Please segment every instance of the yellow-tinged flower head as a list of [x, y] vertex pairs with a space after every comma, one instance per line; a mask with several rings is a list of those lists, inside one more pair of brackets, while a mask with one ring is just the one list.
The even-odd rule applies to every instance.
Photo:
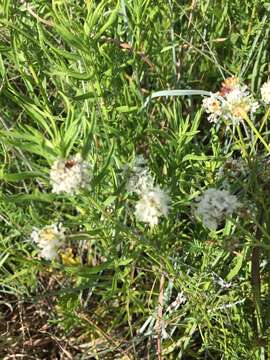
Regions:
[[217, 122], [221, 118], [228, 120], [227, 124], [230, 125], [231, 124], [236, 125], [240, 122], [246, 119], [249, 115], [254, 113], [257, 109], [259, 105], [253, 98], [248, 89], [246, 85], [241, 85], [239, 78], [235, 77], [230, 77], [222, 82], [221, 88], [219, 92], [208, 97], [203, 99], [203, 107], [208, 114], [208, 118], [209, 122]]
[[47, 260], [52, 260], [58, 257], [58, 251], [60, 247], [61, 247], [65, 240], [65, 236], [64, 229], [61, 224], [52, 224], [45, 227], [41, 229], [34, 229], [31, 234], [31, 239], [36, 243], [40, 250], [40, 257], [41, 257]]

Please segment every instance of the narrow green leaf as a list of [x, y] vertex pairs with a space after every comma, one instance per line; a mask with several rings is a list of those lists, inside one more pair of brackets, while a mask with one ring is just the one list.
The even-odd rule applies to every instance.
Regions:
[[96, 118], [94, 117], [92, 117], [91, 124], [89, 131], [82, 149], [82, 158], [85, 159], [86, 159], [87, 155], [89, 152], [90, 151], [93, 138], [93, 133], [95, 128], [96, 122]]
[[106, 23], [105, 23], [94, 37], [96, 39], [100, 37], [115, 21], [119, 13], [119, 2], [118, 2], [116, 7], [111, 13], [111, 14], [108, 19]]
[[22, 172], [18, 173], [8, 173], [10, 174], [5, 173], [0, 176], [1, 179], [8, 182], [17, 182], [22, 180], [31, 179], [38, 177], [44, 177], [44, 174], [40, 172]]
[[113, 152], [114, 152], [114, 143], [112, 143], [110, 150], [104, 165], [103, 166], [100, 172], [94, 179], [92, 183], [93, 186], [97, 185], [105, 175], [107, 167], [109, 166]]
[[13, 195], [5, 198], [6, 201], [15, 202], [16, 202], [37, 201], [42, 202], [52, 203], [54, 199], [55, 196], [52, 194], [40, 193], [42, 192], [36, 191], [35, 193], [29, 194], [23, 194]]
[[237, 275], [241, 269], [243, 262], [244, 256], [241, 254], [239, 254], [234, 260], [234, 266], [227, 275], [226, 277], [227, 281], [229, 281]]

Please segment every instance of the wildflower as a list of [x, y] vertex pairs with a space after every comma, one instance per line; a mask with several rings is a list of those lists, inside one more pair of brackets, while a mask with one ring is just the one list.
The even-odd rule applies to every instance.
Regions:
[[223, 114], [224, 118], [230, 120], [237, 125], [240, 121], [245, 119], [249, 113], [252, 114], [256, 111], [258, 107], [258, 103], [254, 101], [249, 92], [246, 85], [242, 86], [238, 86], [233, 89], [225, 95], [225, 100], [223, 104]]
[[253, 114], [257, 109], [259, 105], [251, 96], [246, 85], [241, 86], [240, 81], [237, 77], [230, 77], [223, 82], [219, 92], [213, 94], [208, 98], [203, 99], [202, 105], [206, 112], [209, 114], [208, 119], [211, 122], [217, 122], [221, 118], [228, 120], [235, 125], [237, 125], [246, 118], [249, 114]]
[[154, 185], [154, 179], [150, 172], [145, 160], [142, 155], [136, 157], [131, 166], [131, 175], [127, 183], [127, 190], [131, 192], [136, 193], [139, 197], [138, 201], [135, 208], [135, 215], [139, 221], [150, 224], [150, 228], [158, 224], [159, 217], [163, 216], [167, 216], [169, 209], [168, 202], [169, 204], [169, 198], [168, 194], [159, 187]]
[[202, 105], [205, 110], [208, 114], [211, 114], [208, 117], [209, 122], [213, 122], [216, 123], [221, 115], [222, 115], [222, 110], [221, 106], [222, 106], [221, 102], [218, 100], [216, 96], [218, 94], [213, 94], [209, 97], [207, 97], [203, 99], [203, 101]]
[[34, 229], [31, 234], [31, 239], [37, 244], [40, 249], [40, 256], [47, 260], [52, 260], [57, 258], [59, 249], [65, 240], [64, 227], [63, 229], [62, 224], [53, 224], [40, 229]]
[[158, 224], [159, 217], [168, 215], [169, 207], [168, 205], [169, 201], [169, 197], [167, 193], [162, 190], [159, 186], [157, 186], [152, 188], [145, 191], [141, 196], [140, 200], [136, 203], [135, 215], [139, 221], [141, 221], [145, 223], [149, 223], [150, 227], [152, 227]]
[[263, 84], [260, 90], [261, 91], [261, 95], [262, 99], [266, 104], [270, 104], [270, 80], [269, 80]]
[[154, 183], [154, 180], [150, 173], [148, 168], [146, 165], [146, 161], [141, 154], [138, 157], [137, 155], [131, 166], [131, 175], [127, 183], [127, 189], [129, 192], [133, 192], [139, 194], [143, 193], [146, 189], [152, 188]]
[[232, 195], [226, 190], [220, 190], [212, 188], [206, 190], [204, 194], [199, 198], [199, 203], [197, 204], [197, 208], [195, 212], [195, 215], [201, 218], [204, 225], [211, 230], [216, 230], [220, 222], [226, 219], [226, 217], [232, 214], [240, 205], [238, 201], [236, 196]]
[[83, 160], [80, 154], [76, 154], [76, 155], [66, 160], [64, 159], [59, 159], [54, 162], [51, 168], [50, 175], [50, 182], [52, 186], [52, 193], [58, 193], [65, 192], [70, 194], [74, 194], [78, 193], [81, 188], [85, 188], [90, 182], [90, 166], [88, 162]]

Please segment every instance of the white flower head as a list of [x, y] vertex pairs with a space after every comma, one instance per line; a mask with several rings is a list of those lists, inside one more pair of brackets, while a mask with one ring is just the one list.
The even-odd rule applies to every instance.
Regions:
[[211, 188], [206, 190], [202, 196], [198, 199], [199, 201], [197, 207], [195, 211], [195, 215], [201, 218], [204, 225], [211, 230], [216, 230], [220, 222], [224, 220], [229, 216], [241, 205], [236, 196], [232, 195], [226, 190], [220, 190], [213, 188]]
[[270, 104], [270, 80], [268, 80], [268, 81], [264, 83], [261, 87], [260, 92], [261, 90], [261, 95], [262, 99], [265, 103], [266, 104]]
[[257, 109], [259, 105], [253, 98], [251, 94], [250, 94], [246, 85], [241, 86], [240, 81], [237, 77], [232, 77], [225, 79], [219, 92], [213, 94], [209, 97], [203, 99], [202, 105], [205, 110], [209, 115], [208, 118], [209, 122], [217, 122], [221, 118], [228, 120], [231, 124], [237, 125], [246, 118], [249, 114], [253, 114]]
[[225, 95], [225, 100], [222, 107], [223, 117], [226, 119], [230, 120], [237, 125], [240, 122], [246, 118], [249, 114], [253, 114], [257, 109], [259, 105], [258, 102], [254, 101], [248, 90], [246, 85], [242, 86], [237, 86]]
[[203, 99], [202, 106], [209, 115], [208, 118], [209, 122], [213, 122], [216, 123], [222, 114], [222, 105], [220, 100], [218, 100], [217, 95], [219, 94], [215, 93], [217, 94], [213, 94], [209, 97], [206, 97]]
[[150, 227], [152, 227], [158, 224], [159, 217], [163, 216], [167, 217], [169, 210], [169, 199], [170, 201], [169, 195], [158, 186], [152, 188], [147, 190], [141, 194], [141, 199], [136, 203], [135, 215], [139, 221], [141, 221], [145, 223], [149, 223]]
[[66, 192], [64, 193], [74, 194], [78, 193], [81, 188], [85, 188], [89, 183], [91, 179], [90, 176], [90, 164], [86, 161], [83, 160], [80, 154], [76, 154], [76, 155], [67, 159], [57, 159], [53, 164], [51, 168], [50, 175], [50, 182], [52, 186], [52, 193], [59, 193]]
[[65, 240], [65, 236], [64, 232], [65, 230], [62, 226], [62, 224], [52, 224], [45, 227], [41, 229], [34, 229], [31, 234], [31, 239], [36, 243], [40, 250], [40, 257], [41, 257], [47, 260], [52, 260], [58, 257], [58, 251], [61, 246]]

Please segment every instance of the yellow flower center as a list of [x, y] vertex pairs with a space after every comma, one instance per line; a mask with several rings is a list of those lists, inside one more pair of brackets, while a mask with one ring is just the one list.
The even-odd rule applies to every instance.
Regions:
[[220, 110], [221, 106], [219, 101], [217, 100], [213, 100], [210, 107], [209, 108], [210, 112], [214, 113]]
[[52, 231], [54, 230], [50, 228], [48, 229], [44, 229], [41, 234], [41, 236], [44, 240], [49, 241], [51, 241], [55, 239], [56, 235], [54, 231]]

